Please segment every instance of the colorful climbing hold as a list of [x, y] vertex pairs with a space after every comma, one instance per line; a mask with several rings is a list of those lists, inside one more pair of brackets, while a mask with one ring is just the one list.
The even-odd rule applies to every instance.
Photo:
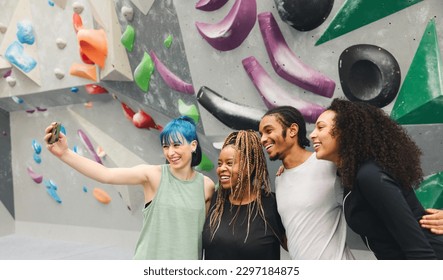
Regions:
[[136, 84], [137, 84], [140, 89], [148, 93], [152, 72], [153, 74], [154, 68], [154, 64], [149, 54], [145, 52], [142, 60], [136, 68], [134, 72], [134, 76]]
[[43, 178], [43, 176], [39, 174], [35, 173], [31, 167], [27, 167], [27, 171], [28, 173], [35, 183], [40, 184], [42, 182]]
[[138, 128], [139, 128], [152, 129], [150, 128], [158, 129], [158, 127], [157, 125], [151, 116], [142, 110], [139, 110], [138, 112], [133, 115], [133, 124]]
[[163, 43], [166, 48], [170, 48], [170, 47], [172, 43], [173, 37], [172, 35], [168, 35], [166, 39], [164, 41], [164, 43]]
[[100, 86], [96, 84], [88, 84], [84, 86], [86, 87], [85, 88], [87, 92], [87, 93], [92, 94], [101, 94], [108, 93], [108, 92], [105, 88]]
[[41, 145], [34, 139], [32, 141], [32, 146], [36, 154], [40, 154], [42, 149]]
[[210, 159], [203, 153], [202, 154], [202, 158], [200, 164], [195, 167], [196, 170], [201, 171], [211, 171], [214, 167], [214, 165]]
[[18, 22], [17, 25], [17, 31], [16, 35], [20, 43], [24, 44], [28, 44], [30, 45], [34, 44], [35, 40], [35, 38], [33, 28], [31, 22], [27, 20], [23, 20], [25, 21]]
[[197, 124], [199, 121], [199, 113], [197, 108], [194, 104], [188, 105], [181, 99], [179, 99], [178, 102], [179, 111], [181, 115], [185, 115], [191, 117], [194, 121]]
[[398, 0], [394, 1], [376, 0], [346, 0], [331, 22], [326, 30], [315, 44], [316, 46], [366, 25], [376, 21], [422, 1], [423, 0]]
[[37, 63], [35, 59], [28, 55], [24, 52], [24, 48], [19, 42], [15, 41], [10, 45], [9, 45], [7, 49], [6, 48], [5, 56], [8, 60], [8, 61], [16, 66], [24, 72], [27, 73], [34, 69]]
[[41, 163], [41, 157], [36, 153], [34, 153], [33, 158], [36, 163], [39, 164]]
[[391, 112], [391, 118], [402, 124], [426, 124], [443, 123], [443, 78], [442, 63], [435, 22], [433, 18], [429, 22], [422, 36], [421, 40], [399, 92], [393, 108]]
[[24, 101], [23, 99], [16, 96], [14, 96], [10, 97], [14, 100], [13, 101], [17, 103], [17, 104], [21, 104], [25, 102]]
[[428, 176], [420, 185], [419, 188], [415, 190], [417, 197], [420, 201], [424, 208], [432, 208], [439, 209], [443, 208], [443, 171]]
[[46, 187], [47, 193], [58, 203], [62, 203], [62, 201], [57, 193], [57, 189], [58, 189], [57, 185], [51, 180], [45, 180], [44, 183]]
[[122, 35], [120, 40], [123, 46], [124, 46], [130, 53], [133, 49], [135, 38], [135, 32], [134, 28], [130, 25], [127, 25], [126, 29]]
[[98, 188], [94, 188], [93, 190], [93, 194], [94, 196], [97, 200], [98, 201], [104, 204], [109, 204], [111, 202], [111, 198], [107, 192], [102, 189]]

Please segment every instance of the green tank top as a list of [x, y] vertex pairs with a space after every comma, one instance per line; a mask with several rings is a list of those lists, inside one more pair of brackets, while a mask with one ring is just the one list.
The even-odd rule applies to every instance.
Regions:
[[143, 210], [143, 226], [136, 247], [134, 259], [179, 260], [196, 260], [202, 258], [202, 231], [205, 219], [204, 177], [201, 173], [197, 172], [193, 179], [188, 181], [181, 180], [173, 176], [169, 169], [169, 165], [166, 164], [162, 166], [162, 174], [159, 187], [155, 196], [151, 203]]

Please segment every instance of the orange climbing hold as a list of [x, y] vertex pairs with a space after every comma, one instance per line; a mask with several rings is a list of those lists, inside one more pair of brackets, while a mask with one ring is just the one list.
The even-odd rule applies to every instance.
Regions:
[[79, 14], [75, 13], [73, 15], [73, 24], [75, 32], [78, 33], [79, 30], [82, 29], [83, 29], [83, 23], [81, 18]]
[[80, 48], [80, 52], [86, 56], [90, 60], [97, 64], [100, 68], [104, 68], [106, 58], [108, 52], [106, 34], [103, 29], [94, 30], [96, 29], [80, 29], [77, 34], [77, 38], [79, 43]]
[[111, 202], [111, 198], [108, 194], [107, 192], [102, 189], [98, 188], [94, 188], [93, 190], [93, 194], [96, 199], [100, 202], [104, 204], [109, 204]]
[[73, 63], [70, 68], [70, 74], [76, 76], [88, 79], [95, 81], [97, 81], [97, 75], [96, 66], [94, 65], [83, 64], [77, 63]]

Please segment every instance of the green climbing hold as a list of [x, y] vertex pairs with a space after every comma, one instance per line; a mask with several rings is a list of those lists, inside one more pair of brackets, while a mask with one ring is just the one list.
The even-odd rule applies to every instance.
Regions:
[[121, 43], [130, 53], [133, 49], [135, 38], [135, 32], [134, 28], [130, 25], [129, 24], [126, 28], [125, 32], [122, 34], [121, 39]]
[[134, 78], [136, 83], [142, 91], [148, 92], [151, 78], [152, 74], [154, 70], [154, 64], [149, 54], [145, 52], [142, 60], [138, 66], [136, 68], [134, 72]]
[[190, 105], [185, 104], [183, 100], [181, 99], [178, 100], [179, 111], [181, 115], [185, 115], [193, 119], [196, 124], [199, 122], [199, 113], [196, 106], [194, 104]]
[[391, 118], [395, 120], [400, 124], [424, 124], [443, 123], [443, 81], [441, 57], [438, 42], [438, 37], [436, 31], [435, 20], [431, 19], [428, 24], [412, 61], [397, 98], [391, 113]]
[[436, 173], [432, 175], [427, 178], [420, 184], [419, 188], [415, 191], [417, 196], [424, 208], [434, 208], [439, 209], [443, 208], [443, 170], [442, 172]]
[[170, 48], [170, 47], [172, 43], [173, 37], [174, 36], [170, 35], [164, 40], [164, 45], [166, 48]]
[[334, 17], [326, 30], [316, 43], [316, 46], [366, 25], [376, 21], [422, 1], [423, 0], [394, 0], [390, 1], [382, 0], [346, 0], [335, 17]]
[[211, 171], [214, 167], [214, 165], [208, 157], [203, 153], [202, 154], [202, 158], [200, 164], [195, 167], [196, 170], [199, 171]]

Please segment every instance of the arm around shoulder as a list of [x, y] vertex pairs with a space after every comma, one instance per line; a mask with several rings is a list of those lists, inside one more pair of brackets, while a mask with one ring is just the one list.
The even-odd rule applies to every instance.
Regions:
[[431, 209], [425, 209], [428, 214], [424, 215], [420, 221], [421, 226], [428, 229], [432, 232], [436, 234], [443, 234], [443, 210], [439, 209], [435, 209], [429, 208]]

